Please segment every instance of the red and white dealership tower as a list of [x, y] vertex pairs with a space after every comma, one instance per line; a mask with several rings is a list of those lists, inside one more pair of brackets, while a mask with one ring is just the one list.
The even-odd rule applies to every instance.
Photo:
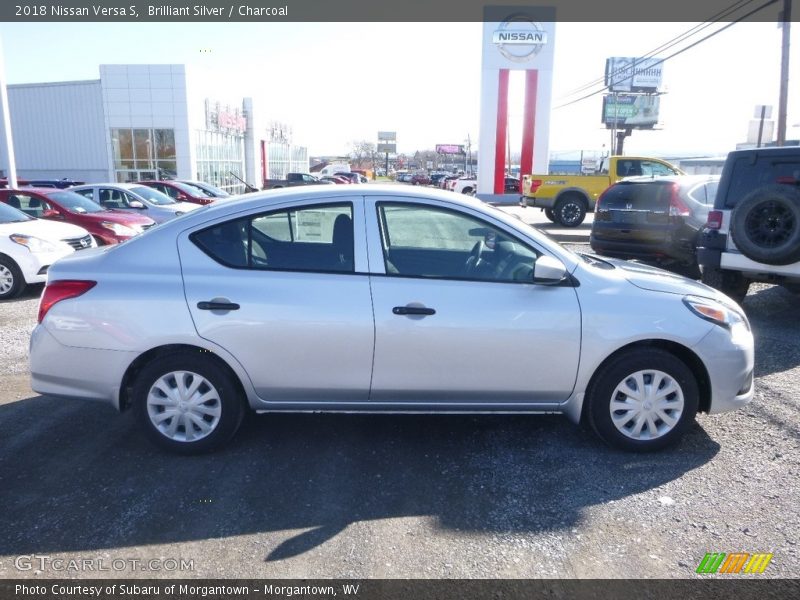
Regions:
[[503, 194], [505, 173], [508, 162], [507, 147], [509, 100], [509, 77], [512, 70], [524, 70], [525, 86], [522, 131], [513, 133], [512, 139], [522, 139], [520, 167], [520, 176], [532, 173], [534, 168], [541, 173], [547, 172], [555, 29], [555, 9], [551, 7], [512, 7], [492, 6], [485, 9], [483, 28], [480, 125], [477, 192], [482, 199], [491, 201], [493, 196]]

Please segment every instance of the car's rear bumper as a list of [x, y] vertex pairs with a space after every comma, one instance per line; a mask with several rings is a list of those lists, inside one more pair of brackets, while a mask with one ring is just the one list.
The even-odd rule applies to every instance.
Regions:
[[590, 245], [593, 250], [603, 255], [626, 259], [640, 259], [656, 261], [668, 259], [685, 263], [693, 263], [695, 259], [694, 251], [689, 247], [690, 242], [686, 240], [678, 240], [670, 242], [658, 242], [634, 240], [620, 241], [598, 238], [593, 232], [590, 236]]
[[30, 342], [30, 357], [31, 387], [37, 393], [70, 398], [88, 399], [105, 401], [119, 408], [119, 390], [124, 373], [136, 356], [135, 352], [117, 351], [63, 346], [41, 323], [33, 331]]

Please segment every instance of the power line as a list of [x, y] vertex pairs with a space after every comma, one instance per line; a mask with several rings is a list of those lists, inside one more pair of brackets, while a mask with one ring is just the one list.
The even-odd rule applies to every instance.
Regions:
[[[649, 65], [651, 67], [663, 64], [665, 61], [675, 57], [722, 32], [745, 19], [773, 4], [779, 0], [767, 0], [769, 1], [755, 9], [708, 35], [672, 54]], [[604, 87], [574, 100], [554, 107], [554, 109], [563, 108], [605, 92], [607, 88]]]
[[[731, 14], [750, 4], [756, 0], [738, 0], [736, 3], [710, 17], [703, 23], [696, 25], [690, 29], [641, 56], [642, 59], [651, 57], [658, 53], [668, 49], [716, 23], [723, 20]], [[572, 96], [598, 84], [604, 84], [605, 77], [601, 77], [568, 92], [561, 97], [565, 98]], [[620, 73], [625, 69], [621, 68], [616, 71], [609, 74], [609, 78]]]

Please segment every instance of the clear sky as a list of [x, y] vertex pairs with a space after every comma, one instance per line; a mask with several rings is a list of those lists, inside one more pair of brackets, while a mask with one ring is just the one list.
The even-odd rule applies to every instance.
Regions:
[[[377, 130], [397, 130], [399, 152], [432, 149], [438, 143], [463, 143], [469, 134], [475, 144], [478, 136], [482, 23], [418, 23], [148, 24], [142, 23], [16, 24], [4, 23], [0, 25], [8, 84], [99, 78], [98, 64], [129, 63], [183, 63], [200, 72], [220, 101], [252, 96], [263, 115], [292, 124], [296, 143], [308, 146], [312, 155], [346, 153], [353, 140], [375, 140]], [[745, 139], [755, 104], [771, 104], [777, 117], [781, 30], [773, 23], [737, 24], [665, 63], [660, 131], [635, 132], [626, 142], [626, 152], [654, 154], [723, 154]], [[601, 93], [565, 108], [554, 108], [575, 97], [568, 93], [602, 77], [607, 56], [641, 56], [692, 28], [693, 23], [561, 23], [556, 26], [550, 153], [566, 157], [581, 151], [599, 151], [610, 144], [610, 133], [600, 125]], [[788, 138], [800, 138], [800, 25], [795, 23], [792, 35], [788, 128]], [[512, 77], [510, 119], [521, 120], [521, 100]], [[717, 25], [690, 39], [696, 40], [721, 26]], [[511, 137], [512, 153], [521, 142]]]

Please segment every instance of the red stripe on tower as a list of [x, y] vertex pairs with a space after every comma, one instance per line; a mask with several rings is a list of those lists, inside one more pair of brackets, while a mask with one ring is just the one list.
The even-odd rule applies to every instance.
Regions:
[[[533, 174], [534, 135], [536, 122], [536, 108], [538, 81], [538, 70], [526, 70], [525, 95], [522, 140], [520, 171], [520, 179], [525, 175]], [[546, 168], [539, 167], [540, 172], [546, 172]]]
[[496, 133], [495, 162], [494, 194], [500, 194], [504, 193], [505, 168], [506, 156], [508, 101], [509, 73], [508, 69], [499, 69]]

